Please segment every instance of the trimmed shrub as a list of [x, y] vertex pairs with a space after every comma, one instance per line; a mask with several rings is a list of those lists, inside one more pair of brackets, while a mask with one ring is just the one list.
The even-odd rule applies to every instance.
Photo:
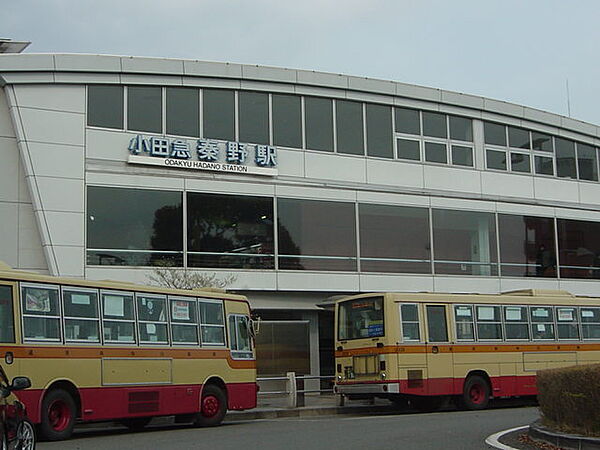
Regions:
[[537, 372], [537, 385], [539, 406], [542, 416], [542, 421], [545, 426], [567, 432], [585, 435], [600, 435], [600, 364], [594, 364], [544, 370]]

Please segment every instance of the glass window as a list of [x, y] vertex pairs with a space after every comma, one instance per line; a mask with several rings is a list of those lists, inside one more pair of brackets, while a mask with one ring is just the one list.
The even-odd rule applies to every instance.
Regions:
[[253, 355], [251, 343], [251, 336], [249, 322], [249, 317], [242, 315], [229, 315], [229, 323], [230, 345], [232, 357], [236, 359], [252, 359]]
[[484, 122], [484, 127], [485, 143], [494, 145], [503, 146], [503, 147], [507, 146], [506, 133], [506, 126], [498, 124], [489, 122]]
[[487, 167], [489, 169], [501, 170], [506, 171], [507, 169], [507, 163], [506, 152], [502, 151], [490, 150], [489, 149], [486, 151]]
[[554, 175], [553, 158], [549, 157], [545, 157], [536, 155], [535, 158], [535, 170], [536, 174], [549, 175]]
[[513, 148], [518, 148], [531, 149], [530, 136], [529, 131], [524, 129], [512, 127], [508, 127], [509, 146]]
[[578, 143], [577, 146], [577, 154], [579, 174], [579, 179], [585, 180], [596, 181], [598, 180], [597, 152], [595, 147], [589, 145]]
[[183, 234], [182, 192], [88, 186], [87, 195], [87, 263], [95, 265], [147, 266], [161, 264], [165, 265], [182, 266]]
[[477, 330], [478, 340], [503, 340], [501, 317], [501, 306], [481, 305], [476, 307], [477, 311]]
[[305, 118], [306, 148], [312, 150], [316, 150], [333, 151], [333, 119], [332, 100], [323, 98], [311, 97], [305, 97]]
[[582, 335], [584, 339], [600, 339], [600, 308], [580, 308], [581, 321], [582, 325]]
[[398, 158], [401, 159], [414, 160], [418, 161], [421, 159], [420, 152], [420, 141], [415, 140], [403, 139], [397, 139], [397, 146]]
[[554, 219], [537, 217], [514, 215], [498, 214], [501, 268], [503, 276], [550, 277], [557, 277], [554, 233]]
[[362, 103], [352, 101], [336, 100], [336, 119], [337, 149], [338, 153], [352, 154], [357, 155], [364, 155], [363, 117], [363, 110]]
[[430, 142], [425, 142], [425, 160], [429, 162], [443, 163], [447, 163], [447, 148], [445, 144], [436, 143]]
[[296, 95], [272, 94], [273, 124], [273, 135], [274, 145], [296, 148], [302, 148], [302, 129], [301, 106], [301, 97]]
[[468, 141], [471, 142], [473, 141], [472, 130], [472, 120], [467, 118], [454, 116], [449, 116], [450, 138], [454, 140]]
[[222, 301], [216, 300], [201, 299], [199, 302], [200, 322], [201, 334], [201, 341], [203, 345], [225, 345], [225, 331], [223, 305]]
[[188, 245], [188, 264], [193, 267], [243, 268], [250, 269], [274, 269], [274, 259], [273, 198], [195, 193], [188, 193], [187, 199]]
[[369, 297], [341, 302], [338, 307], [338, 339], [341, 340], [380, 337], [384, 336], [384, 318], [383, 297]]
[[430, 342], [448, 342], [448, 338], [446, 318], [445, 306], [439, 305], [426, 305], [427, 316], [428, 334]]
[[164, 344], [168, 343], [166, 301], [166, 297], [136, 293], [138, 317], [138, 327], [140, 343], [160, 344]]
[[411, 341], [420, 341], [419, 317], [418, 310], [418, 305], [414, 304], [402, 304], [400, 309], [401, 313], [402, 330], [403, 340], [404, 342]]
[[137, 131], [157, 133], [162, 133], [162, 87], [129, 86], [127, 90], [128, 94], [127, 106], [128, 114], [128, 129]]
[[197, 304], [195, 300], [183, 297], [171, 297], [170, 295], [169, 300], [171, 307], [171, 320], [172, 340], [174, 344], [184, 344], [197, 345], [199, 342], [198, 338], [197, 319]]
[[240, 91], [239, 94], [239, 141], [257, 144], [269, 144], [269, 101], [268, 94], [263, 93]]
[[431, 273], [429, 212], [427, 208], [366, 204], [359, 204], [359, 213], [361, 272], [424, 273]]
[[473, 167], [473, 152], [471, 147], [452, 145], [452, 164], [455, 165]]
[[356, 271], [356, 228], [355, 207], [354, 203], [308, 200], [278, 198], [278, 219], [279, 269], [301, 270]]
[[423, 120], [423, 135], [432, 137], [447, 138], [447, 130], [446, 115], [438, 113], [424, 111], [422, 114]]
[[504, 306], [504, 316], [506, 335], [506, 340], [530, 340], [528, 316], [527, 313], [527, 308], [522, 306]]
[[552, 138], [551, 136], [543, 133], [532, 131], [532, 146], [534, 150], [537, 150], [551, 152], [553, 151]]
[[12, 286], [0, 286], [0, 343], [14, 343], [15, 341], [14, 319], [13, 308]]
[[555, 340], [553, 308], [549, 307], [530, 307], [530, 315], [532, 327], [532, 336], [534, 340]]
[[123, 129], [124, 117], [124, 95], [122, 86], [100, 85], [89, 85], [88, 90], [87, 119], [88, 125], [108, 128]]
[[62, 295], [65, 320], [65, 337], [66, 341], [100, 342], [99, 323], [98, 300], [98, 291], [79, 288], [63, 288]]
[[21, 295], [23, 322], [24, 328], [23, 333], [25, 340], [35, 340], [58, 341], [62, 340], [61, 339], [59, 292], [59, 287], [43, 285], [21, 285]]
[[596, 222], [561, 219], [557, 219], [560, 274], [561, 278], [577, 278], [600, 279], [600, 223]]
[[555, 137], [556, 156], [557, 174], [558, 177], [577, 178], [575, 158], [575, 142]]
[[133, 294], [110, 291], [101, 292], [103, 315], [104, 341], [108, 343], [135, 343], [136, 341], [134, 328], [135, 322]]
[[388, 158], [393, 158], [392, 123], [392, 111], [391, 107], [373, 104], [366, 104], [366, 111], [367, 141], [367, 152], [368, 156]]
[[222, 89], [203, 89], [203, 133], [205, 138], [210, 138], [231, 141], [235, 141], [235, 98], [234, 91]]
[[418, 110], [397, 107], [395, 110], [395, 132], [401, 133], [417, 135], [421, 135], [420, 115]]
[[519, 172], [528, 173], [531, 171], [530, 164], [530, 155], [527, 154], [511, 152], [511, 170], [515, 172]]
[[454, 308], [456, 331], [456, 337], [458, 341], [475, 341], [474, 322], [473, 311], [471, 305], [455, 305]]
[[556, 313], [558, 337], [560, 339], [566, 339], [579, 340], [579, 330], [578, 317], [576, 308], [556, 307]]
[[435, 273], [442, 274], [452, 274], [492, 276], [497, 274], [497, 262], [495, 218], [492, 213], [453, 210], [433, 209], [433, 225], [435, 268]]
[[179, 136], [186, 136], [199, 137], [199, 90], [194, 88], [174, 87], [166, 87], [166, 122], [167, 134]]

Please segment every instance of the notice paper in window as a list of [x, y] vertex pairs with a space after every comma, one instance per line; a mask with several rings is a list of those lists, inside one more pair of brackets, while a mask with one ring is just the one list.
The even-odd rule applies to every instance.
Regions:
[[186, 320], [186, 321], [190, 320], [189, 307], [188, 302], [182, 301], [174, 301], [172, 304], [172, 318], [175, 320]]
[[539, 308], [537, 309], [533, 309], [533, 311], [532, 313], [534, 317], [544, 317], [544, 318], [549, 316], [549, 311], [546, 309]]
[[106, 295], [104, 298], [104, 314], [107, 316], [124, 317], [124, 298], [120, 296]]
[[29, 312], [42, 312], [46, 313], [51, 311], [49, 293], [48, 291], [35, 289], [36, 290], [28, 289], [26, 293], [26, 310]]
[[573, 321], [573, 310], [569, 309], [558, 309], [558, 320], [561, 321]]
[[478, 307], [477, 312], [478, 310], [478, 320], [494, 320], [494, 307]]
[[471, 317], [471, 309], [468, 307], [457, 307], [456, 311], [456, 315], [460, 317]]
[[91, 301], [90, 300], [90, 296], [86, 294], [71, 294], [71, 302], [72, 304], [85, 305], [90, 305]]
[[505, 311], [506, 316], [506, 320], [511, 321], [521, 321], [522, 319], [521, 308], [512, 308], [508, 307]]

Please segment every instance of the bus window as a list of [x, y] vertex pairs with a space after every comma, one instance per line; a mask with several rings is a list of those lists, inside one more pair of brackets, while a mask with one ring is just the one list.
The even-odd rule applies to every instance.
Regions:
[[60, 321], [59, 290], [57, 286], [39, 285], [21, 285], [21, 296], [23, 315], [23, 336], [27, 340], [61, 341]]
[[418, 312], [418, 306], [415, 304], [402, 304], [400, 309], [401, 313], [402, 330], [403, 340], [404, 342], [411, 341], [420, 341], [419, 321]]
[[247, 316], [239, 315], [229, 315], [229, 324], [230, 344], [232, 357], [239, 359], [252, 359], [253, 355], [251, 346], [250, 335], [248, 325], [248, 320]]
[[475, 337], [474, 332], [474, 320], [473, 313], [471, 305], [455, 305], [454, 307], [456, 330], [456, 337], [458, 341], [474, 341]]
[[223, 315], [223, 303], [219, 300], [216, 301], [212, 300], [202, 299], [199, 303], [201, 334], [201, 340], [202, 344], [213, 345], [225, 345], [225, 335]]
[[479, 340], [503, 340], [502, 330], [500, 306], [482, 305], [477, 307], [477, 332]]
[[554, 324], [553, 309], [550, 307], [530, 307], [530, 313], [532, 329], [532, 336], [534, 340], [554, 340], [555, 338]]
[[577, 313], [576, 308], [570, 308], [556, 307], [557, 328], [558, 338], [562, 339], [579, 340], [579, 330]]
[[0, 286], [0, 343], [14, 343], [15, 340], [14, 327], [12, 290], [12, 286]]
[[171, 322], [172, 340], [174, 344], [181, 344], [198, 345], [197, 312], [195, 300], [182, 297], [169, 297], [171, 308]]
[[383, 297], [376, 297], [374, 298], [362, 298], [346, 302], [342, 302], [339, 306], [339, 327], [338, 332], [340, 340], [355, 339], [384, 336]]
[[580, 311], [582, 326], [582, 333], [584, 339], [600, 339], [600, 308], [581, 308]]
[[133, 295], [128, 293], [111, 292], [107, 291], [101, 294], [102, 299], [103, 313], [104, 339], [106, 343], [136, 343], [134, 328], [135, 321], [133, 299]]
[[426, 305], [427, 316], [428, 334], [430, 342], [448, 342], [448, 336], [446, 319], [445, 306], [441, 305]]
[[65, 341], [71, 341], [100, 342], [99, 327], [98, 300], [97, 291], [92, 290], [69, 288], [63, 288], [62, 295], [65, 320]]
[[139, 335], [140, 343], [164, 344], [168, 344], [166, 309], [166, 298], [162, 296], [154, 296], [146, 294], [141, 294], [136, 294], [137, 303]]
[[506, 340], [530, 340], [529, 325], [527, 313], [527, 308], [522, 306], [504, 306], [504, 316], [506, 336]]

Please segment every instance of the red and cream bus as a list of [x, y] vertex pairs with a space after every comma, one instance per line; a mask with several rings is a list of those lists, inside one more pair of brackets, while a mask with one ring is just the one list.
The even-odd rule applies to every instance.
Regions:
[[30, 420], [38, 425], [43, 438], [53, 440], [69, 438], [76, 422], [115, 420], [131, 428], [142, 428], [155, 416], [174, 415], [177, 421], [187, 421], [206, 426], [219, 425], [228, 409], [241, 410], [255, 407], [257, 398], [256, 367], [249, 305], [245, 297], [212, 290], [178, 290], [107, 281], [98, 282], [52, 277], [12, 270], [4, 264], [0, 268], [0, 355], [10, 378], [22, 375], [31, 378], [32, 388], [18, 393], [26, 407]]
[[407, 400], [418, 409], [434, 410], [452, 396], [468, 409], [481, 409], [486, 407], [490, 398], [536, 395], [536, 370], [600, 362], [600, 299], [576, 297], [564, 291], [524, 290], [495, 295], [467, 295], [432, 293], [383, 293], [358, 295], [344, 298], [336, 302], [336, 377], [335, 392], [349, 399], [380, 397], [400, 403]]

